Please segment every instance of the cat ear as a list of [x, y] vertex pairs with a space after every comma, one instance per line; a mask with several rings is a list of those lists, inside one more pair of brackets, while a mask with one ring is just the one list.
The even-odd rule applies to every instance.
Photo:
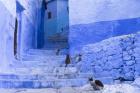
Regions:
[[91, 77], [89, 77], [90, 82], [92, 80], [94, 79]]
[[91, 78], [92, 77], [87, 78], [90, 80]]

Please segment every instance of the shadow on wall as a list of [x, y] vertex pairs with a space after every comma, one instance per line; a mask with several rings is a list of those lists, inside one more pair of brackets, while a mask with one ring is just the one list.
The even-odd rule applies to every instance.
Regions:
[[88, 44], [93, 43], [99, 42], [105, 39], [109, 39], [108, 38], [117, 36], [129, 34], [134, 33], [140, 30], [140, 18], [134, 18], [130, 19], [118, 20], [109, 21], [95, 22], [97, 23], [84, 24], [74, 25], [70, 27], [70, 29], [69, 42], [71, 47], [71, 51], [76, 51], [78, 52], [83, 46]]

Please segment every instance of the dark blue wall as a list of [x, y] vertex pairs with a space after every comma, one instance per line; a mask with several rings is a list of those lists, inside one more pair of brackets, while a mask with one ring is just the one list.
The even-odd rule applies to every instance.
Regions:
[[40, 15], [40, 19], [41, 19], [39, 23], [39, 28], [37, 34], [37, 48], [42, 48], [44, 44], [44, 24], [45, 10], [45, 0], [43, 0], [42, 5], [41, 3]]

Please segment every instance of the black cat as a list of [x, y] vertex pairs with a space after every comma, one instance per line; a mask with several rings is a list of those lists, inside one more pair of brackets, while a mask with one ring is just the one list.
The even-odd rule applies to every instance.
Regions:
[[65, 67], [67, 67], [69, 63], [70, 64], [71, 63], [70, 56], [68, 53], [66, 56], [65, 65], [66, 63]]

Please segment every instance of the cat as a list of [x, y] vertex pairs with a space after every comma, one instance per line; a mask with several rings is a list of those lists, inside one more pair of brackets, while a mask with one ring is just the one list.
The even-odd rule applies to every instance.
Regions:
[[99, 80], [93, 80], [93, 78], [89, 78], [90, 85], [92, 86], [94, 90], [102, 90], [104, 87], [103, 83]]
[[66, 63], [65, 68], [69, 65], [67, 64], [70, 64], [71, 63], [70, 56], [68, 53], [66, 56], [65, 65]]

